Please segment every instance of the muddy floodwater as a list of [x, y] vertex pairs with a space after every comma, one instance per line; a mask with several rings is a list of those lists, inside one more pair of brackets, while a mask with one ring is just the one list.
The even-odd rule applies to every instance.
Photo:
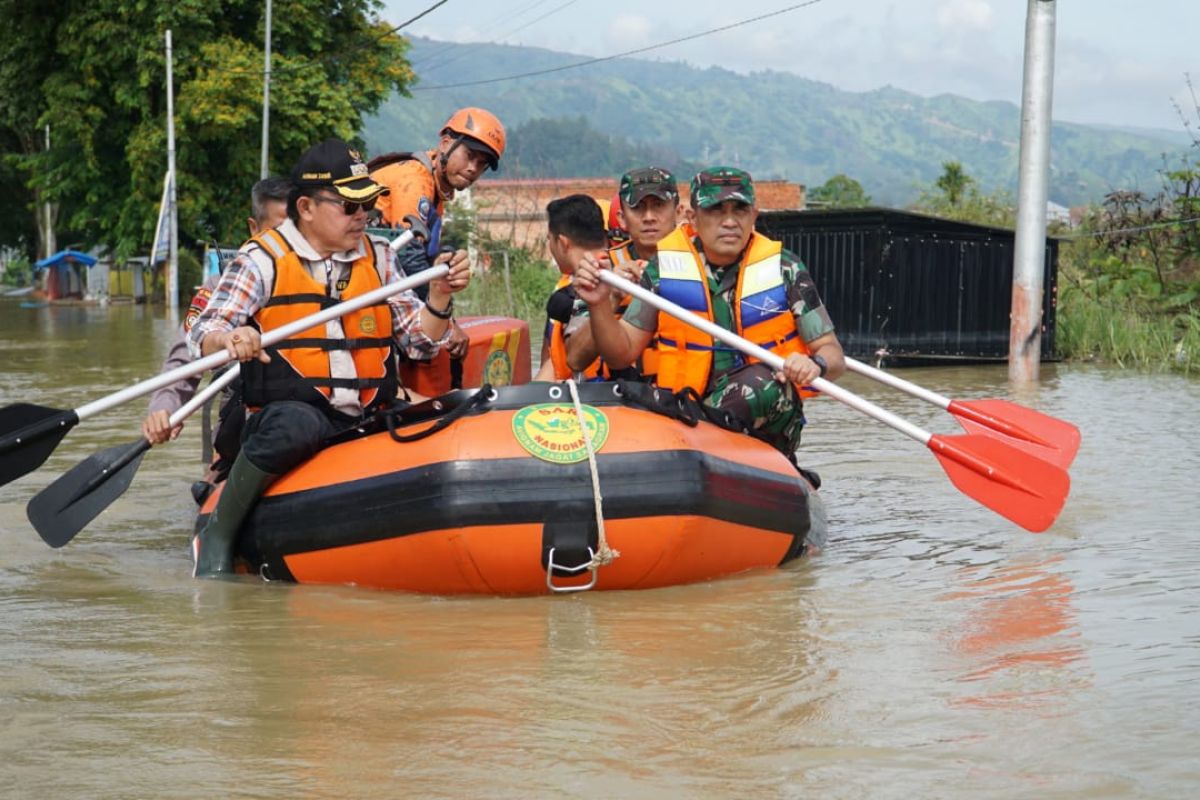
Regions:
[[[808, 403], [804, 461], [822, 475], [831, 540], [821, 557], [784, 568], [679, 588], [535, 598], [440, 598], [325, 587], [192, 580], [186, 546], [195, 512], [187, 488], [200, 472], [199, 425], [190, 423], [179, 441], [148, 453], [130, 489], [63, 550], [49, 549], [25, 519], [25, 503], [64, 471], [101, 448], [137, 439], [144, 400], [90, 418], [69, 433], [42, 468], [0, 489], [0, 798], [396, 797], [785, 798], [1173, 798], [1196, 796], [1200, 770], [1200, 381], [1090, 366], [1046, 365], [1037, 390], [1016, 393], [1002, 365], [911, 369], [901, 375], [953, 398], [1006, 397], [1075, 422], [1084, 432], [1067, 507], [1048, 533], [1029, 534], [957, 491], [931, 453], [911, 440], [829, 399]], [[154, 374], [174, 332], [159, 308], [28, 308], [0, 299], [0, 406], [22, 401], [72, 409]], [[841, 384], [935, 433], [957, 432], [949, 414], [861, 378], [848, 376]]]

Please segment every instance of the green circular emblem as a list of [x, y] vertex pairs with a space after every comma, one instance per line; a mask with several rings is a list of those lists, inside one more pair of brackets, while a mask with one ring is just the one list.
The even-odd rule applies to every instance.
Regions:
[[487, 357], [483, 371], [483, 381], [494, 386], [506, 386], [511, 384], [513, 372], [512, 362], [507, 350], [501, 348], [492, 351]]
[[[579, 418], [573, 405], [547, 403], [525, 407], [513, 416], [512, 429], [518, 442], [527, 452], [544, 461], [566, 464], [579, 462], [587, 459], [587, 445], [580, 427]], [[595, 451], [600, 451], [607, 439], [609, 432], [609, 423], [604, 413], [589, 405], [582, 405], [583, 417]]]

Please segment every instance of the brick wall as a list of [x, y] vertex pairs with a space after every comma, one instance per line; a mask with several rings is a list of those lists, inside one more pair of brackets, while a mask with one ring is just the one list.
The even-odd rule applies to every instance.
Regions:
[[[479, 227], [496, 239], [508, 240], [518, 245], [536, 250], [545, 247], [546, 223], [545, 207], [551, 200], [579, 193], [588, 195], [599, 201], [612, 201], [615, 197], [619, 180], [615, 178], [481, 180], [472, 187], [470, 201], [476, 211]], [[806, 194], [804, 185], [778, 180], [755, 181], [760, 210], [799, 210], [805, 207]], [[688, 205], [688, 183], [680, 183], [681, 205]]]

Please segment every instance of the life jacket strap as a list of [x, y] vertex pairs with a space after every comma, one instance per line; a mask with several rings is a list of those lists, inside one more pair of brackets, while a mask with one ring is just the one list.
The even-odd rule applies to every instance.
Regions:
[[325, 294], [307, 293], [298, 293], [289, 295], [273, 296], [265, 303], [263, 307], [273, 307], [297, 304], [316, 304], [323, 310], [338, 304], [338, 300]]
[[314, 348], [326, 351], [332, 351], [353, 350], [389, 346], [392, 342], [391, 338], [381, 337], [362, 337], [358, 338], [298, 338], [288, 339], [273, 346], [277, 349], [308, 348]]
[[315, 388], [339, 388], [361, 390], [384, 388], [389, 382], [387, 378], [314, 378], [298, 377], [283, 379], [266, 379], [261, 383], [266, 390], [279, 390], [285, 393], [291, 388], [297, 385]]

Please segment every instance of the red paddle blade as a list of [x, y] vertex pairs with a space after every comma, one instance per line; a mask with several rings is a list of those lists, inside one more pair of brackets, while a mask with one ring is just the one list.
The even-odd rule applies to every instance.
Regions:
[[1072, 463], [1080, 446], [1081, 436], [1079, 429], [1069, 422], [1005, 400], [995, 399], [965, 401], [951, 400], [947, 410], [954, 415], [968, 433], [997, 439], [1034, 456], [1065, 469]]
[[944, 436], [934, 435], [928, 444], [951, 480], [958, 489], [990, 509], [1032, 532], [1043, 532], [1055, 521], [1065, 502], [1070, 488], [1070, 478], [1064, 469], [996, 439], [974, 435]]

